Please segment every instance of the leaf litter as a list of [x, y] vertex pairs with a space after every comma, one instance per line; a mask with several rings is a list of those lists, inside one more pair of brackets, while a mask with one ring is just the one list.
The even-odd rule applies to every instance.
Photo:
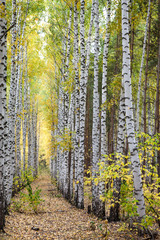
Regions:
[[[13, 210], [12, 203], [10, 209], [9, 214], [6, 218], [6, 222], [5, 233], [0, 233], [0, 240], [24, 240], [22, 239], [31, 240], [97, 240], [101, 239], [112, 240], [135, 240], [148, 239], [143, 237], [138, 237], [136, 233], [124, 228], [120, 231], [117, 231], [122, 228], [123, 222], [113, 223], [109, 223], [105, 220], [103, 221], [98, 219], [93, 215], [87, 213], [88, 202], [86, 200], [85, 208], [84, 210], [78, 209], [65, 200], [58, 191], [55, 185], [51, 184], [50, 176], [43, 174], [32, 183], [32, 188], [35, 189], [38, 187], [42, 190], [41, 195], [42, 199], [46, 200], [40, 204], [37, 215], [32, 210], [28, 210], [17, 212]], [[18, 193], [13, 200], [20, 198]]]

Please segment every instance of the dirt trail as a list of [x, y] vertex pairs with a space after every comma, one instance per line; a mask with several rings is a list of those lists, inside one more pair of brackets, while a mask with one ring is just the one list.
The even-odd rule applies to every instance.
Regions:
[[45, 240], [49, 239], [60, 240], [69, 240], [73, 239], [77, 240], [92, 239], [106, 239], [110, 240], [127, 239], [132, 239], [136, 240], [141, 238], [137, 238], [130, 233], [119, 233], [117, 230], [120, 224], [107, 224], [108, 237], [103, 234], [106, 232], [106, 225], [104, 221], [99, 221], [93, 216], [87, 214], [86, 210], [81, 210], [77, 209], [60, 196], [55, 186], [51, 182], [49, 176], [43, 175], [31, 184], [34, 190], [38, 185], [41, 190], [42, 188], [41, 197], [46, 201], [41, 204], [41, 209], [38, 214], [32, 213], [20, 213], [11, 211], [9, 216], [6, 217], [6, 225], [5, 230], [6, 234], [0, 234], [0, 240], [20, 240], [24, 239], [33, 240]]

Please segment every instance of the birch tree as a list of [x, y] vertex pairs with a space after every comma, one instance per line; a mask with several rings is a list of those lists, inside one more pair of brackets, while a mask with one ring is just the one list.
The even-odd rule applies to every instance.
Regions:
[[79, 80], [79, 74], [78, 63], [79, 59], [78, 42], [79, 44], [78, 35], [78, 18], [77, 5], [77, 1], [75, 1], [74, 10], [74, 59], [75, 81], [75, 137], [74, 142], [75, 160], [75, 172], [74, 176], [75, 184], [74, 195], [74, 199], [75, 205], [77, 205], [78, 197], [78, 191], [77, 178], [78, 168], [79, 150], [79, 124], [80, 124], [79, 120], [80, 114], [79, 95], [80, 94], [79, 89], [80, 85]]
[[22, 84], [20, 77], [20, 67], [21, 69], [20, 63], [21, 59], [20, 46], [20, 42], [21, 28], [20, 23], [21, 9], [21, 5], [17, 10], [18, 14], [17, 15], [17, 25], [16, 23], [17, 31], [17, 46], [16, 67], [16, 92], [15, 111], [15, 146], [16, 168], [16, 174], [19, 178], [20, 177], [21, 163], [21, 158], [20, 141], [21, 121], [20, 117], [21, 111], [20, 89]]
[[6, 1], [2, 0], [0, 2], [0, 126], [1, 130], [0, 137], [0, 230], [4, 231], [3, 230], [5, 223], [5, 198], [4, 183], [4, 179], [5, 171], [4, 173], [5, 155], [5, 134], [6, 108], [6, 56], [6, 37], [7, 23], [5, 17], [5, 7]]
[[99, 190], [98, 185], [95, 185], [94, 180], [97, 176], [98, 168], [98, 164], [100, 157], [100, 131], [99, 106], [99, 94], [98, 89], [99, 69], [99, 21], [99, 2], [100, 1], [96, 0], [94, 2], [94, 10], [95, 18], [94, 22], [95, 26], [95, 31], [94, 50], [94, 78], [93, 97], [93, 117], [92, 136], [92, 175], [93, 179], [92, 186], [92, 210], [95, 215], [98, 215], [99, 209]]
[[132, 96], [131, 76], [130, 69], [130, 60], [129, 39], [129, 15], [128, 17], [129, 9], [129, 1], [122, 0], [121, 2], [122, 14], [122, 43], [123, 57], [122, 78], [122, 86], [124, 89], [125, 106], [126, 120], [126, 128], [130, 153], [132, 166], [133, 174], [134, 187], [134, 191], [135, 197], [137, 201], [137, 211], [140, 218], [141, 220], [145, 215], [145, 207], [141, 176], [140, 163], [138, 154], [137, 143], [135, 138], [134, 121], [133, 117]]
[[27, 43], [25, 43], [25, 71], [24, 88], [23, 87], [24, 95], [24, 99], [23, 110], [24, 114], [23, 125], [23, 172], [25, 172], [26, 168], [26, 140], [27, 132], [27, 128], [28, 114], [27, 116], [28, 108], [28, 91], [27, 93], [28, 89], [28, 70], [27, 63], [28, 65], [27, 48]]
[[77, 207], [83, 209], [84, 207], [84, 158], [85, 154], [84, 145], [85, 122], [86, 102], [86, 91], [85, 72], [85, 60], [86, 62], [85, 55], [85, 29], [84, 25], [85, 15], [85, 2], [86, 1], [82, 0], [79, 2], [81, 3], [80, 16], [80, 57], [81, 67], [80, 86], [80, 129], [79, 148], [79, 156], [77, 178], [78, 197], [77, 202]]
[[140, 101], [141, 85], [142, 73], [144, 60], [146, 47], [147, 36], [148, 28], [149, 21], [150, 9], [151, 1], [149, 0], [148, 3], [148, 9], [146, 23], [145, 32], [143, 44], [143, 49], [141, 63], [140, 71], [139, 76], [138, 88], [137, 97], [137, 112], [136, 119], [137, 117], [136, 124], [136, 130], [138, 133], [139, 129], [139, 119], [140, 105]]
[[5, 187], [7, 194], [6, 193], [7, 199], [7, 205], [9, 205], [11, 200], [12, 193], [13, 177], [15, 173], [15, 124], [15, 102], [16, 82], [16, 75], [15, 77], [16, 69], [15, 57], [16, 43], [16, 0], [13, 0], [12, 3], [12, 29], [11, 33], [12, 37], [11, 48], [11, 70], [10, 89], [8, 107], [8, 127], [7, 144], [8, 148], [7, 150], [8, 154], [6, 168], [6, 175], [5, 179], [6, 179]]
[[[101, 161], [103, 161], [105, 160], [105, 156], [107, 153], [107, 139], [106, 132], [107, 134], [106, 123], [106, 112], [107, 90], [107, 73], [108, 57], [109, 39], [110, 35], [109, 31], [110, 15], [110, 0], [107, 1], [106, 14], [106, 31], [104, 43], [103, 58], [103, 64], [102, 83], [102, 95], [101, 114], [101, 147], [100, 151], [101, 155], [100, 157]], [[100, 202], [100, 206], [99, 213], [102, 219], [105, 215], [105, 204], [104, 202]], [[105, 185], [102, 181], [99, 185], [99, 197], [104, 194], [105, 189]]]
[[[71, 40], [71, 33], [72, 15], [72, 9], [70, 9], [69, 21], [68, 28], [67, 45], [66, 57], [65, 72], [65, 81], [66, 83], [69, 79], [69, 64], [70, 58]], [[64, 151], [64, 172], [65, 170], [64, 179], [64, 195], [68, 200], [69, 196], [69, 160], [69, 151], [67, 150], [68, 151]], [[68, 126], [69, 110], [69, 94], [68, 90], [64, 91], [64, 126], [64, 130], [65, 132]]]
[[[25, 62], [25, 76], [23, 90], [24, 101], [23, 106], [23, 110], [24, 116], [22, 124], [23, 130], [23, 172], [25, 172], [26, 168], [26, 163], [25, 159], [26, 155], [25, 150], [26, 146], [26, 142], [27, 124], [27, 94], [28, 76], [28, 71], [27, 66], [28, 62], [27, 49], [27, 43], [28, 42], [24, 43], [24, 39], [26, 26], [27, 18], [29, 7], [30, 0], [27, 0], [27, 4], [24, 21], [23, 24], [21, 38], [20, 50], [21, 56], [21, 77], [20, 82], [21, 80], [21, 86], [22, 86], [23, 68], [24, 70], [23, 63]], [[20, 92], [21, 112], [22, 110], [22, 87], [19, 89], [21, 90]], [[25, 61], [24, 59], [24, 54], [25, 56]], [[24, 48], [25, 45], [25, 50]], [[24, 53], [25, 51], [25, 55]]]

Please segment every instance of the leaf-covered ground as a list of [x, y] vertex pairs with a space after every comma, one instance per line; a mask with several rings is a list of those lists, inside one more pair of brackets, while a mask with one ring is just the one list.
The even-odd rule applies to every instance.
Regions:
[[[11, 205], [10, 215], [6, 217], [6, 221], [5, 234], [0, 233], [0, 240], [20, 240], [24, 239], [33, 240], [45, 240], [49, 239], [62, 240], [69, 240], [73, 239], [78, 240], [104, 239], [113, 240], [125, 239], [132, 240], [149, 239], [144, 237], [142, 238], [138, 237], [135, 232], [131, 232], [126, 228], [123, 229], [123, 223], [108, 223], [105, 221], [100, 221], [95, 217], [88, 214], [86, 209], [82, 210], [77, 209], [65, 200], [60, 194], [57, 190], [55, 185], [51, 184], [50, 177], [46, 175], [42, 175], [32, 183], [32, 187], [34, 190], [37, 186], [42, 189], [41, 196], [45, 201], [40, 204], [38, 215], [28, 209], [23, 210], [23, 206], [20, 212], [13, 211], [13, 205]], [[15, 201], [18, 199], [19, 195], [14, 197]], [[156, 239], [160, 239], [160, 235], [159, 237]]]

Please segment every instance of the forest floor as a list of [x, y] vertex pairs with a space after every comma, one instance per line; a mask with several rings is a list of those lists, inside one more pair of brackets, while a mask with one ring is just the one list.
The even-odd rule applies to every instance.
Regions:
[[[6, 221], [5, 234], [0, 233], [0, 240], [20, 240], [24, 239], [33, 240], [45, 240], [49, 239], [60, 240], [69, 240], [73, 239], [78, 240], [96, 240], [100, 239], [115, 240], [133, 240], [150, 239], [143, 236], [142, 238], [138, 237], [136, 233], [131, 231], [125, 226], [123, 222], [114, 223], [108, 223], [105, 221], [98, 220], [95, 216], [88, 214], [86, 209], [82, 210], [77, 209], [64, 199], [61, 195], [57, 190], [56, 186], [52, 184], [49, 175], [43, 174], [31, 184], [34, 191], [37, 187], [42, 190], [41, 193], [41, 198], [45, 200], [40, 205], [39, 210], [37, 214], [32, 211], [28, 209], [23, 210], [23, 206], [19, 212], [15, 211], [15, 202], [19, 197], [19, 193], [14, 197], [13, 202], [10, 209], [9, 216], [6, 216]], [[155, 239], [160, 239], [160, 236]]]

